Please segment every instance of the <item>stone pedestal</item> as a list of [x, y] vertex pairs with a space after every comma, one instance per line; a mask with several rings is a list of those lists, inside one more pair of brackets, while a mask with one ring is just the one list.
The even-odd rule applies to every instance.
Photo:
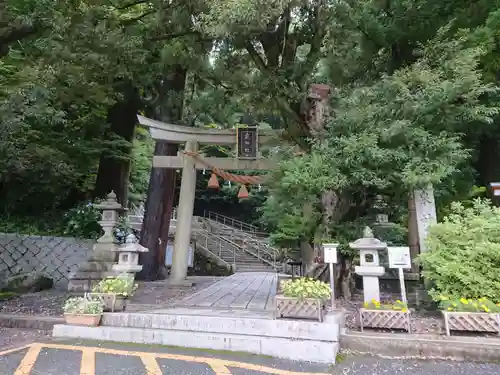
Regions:
[[103, 211], [99, 223], [104, 233], [97, 241], [87, 261], [79, 266], [77, 270], [69, 275], [68, 291], [72, 292], [90, 292], [93, 285], [108, 276], [116, 276], [120, 274], [112, 269], [115, 262], [118, 245], [114, 242], [113, 229], [115, 228], [119, 214], [123, 209], [121, 205], [117, 202], [115, 193], [111, 192], [107, 197], [107, 199], [95, 207]]
[[386, 249], [387, 245], [374, 237], [373, 233], [369, 227], [365, 227], [364, 236], [349, 245], [352, 248], [360, 251], [360, 265], [355, 267], [355, 273], [363, 277], [363, 287], [364, 301], [369, 303], [373, 300], [380, 301], [380, 291], [379, 278], [386, 273], [384, 267], [380, 266], [379, 256], [379, 252]]

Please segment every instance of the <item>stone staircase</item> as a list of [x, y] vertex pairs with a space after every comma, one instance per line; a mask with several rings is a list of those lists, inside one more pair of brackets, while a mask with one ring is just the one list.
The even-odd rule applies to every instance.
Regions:
[[[273, 253], [266, 248], [265, 239], [260, 238], [256, 228], [248, 224], [229, 218], [221, 219], [220, 215], [210, 213], [210, 217], [193, 217], [193, 223], [192, 238], [195, 240], [198, 248], [213, 259], [220, 265], [231, 269], [236, 272], [257, 272], [276, 271], [277, 268]], [[136, 215], [128, 217], [134, 230], [140, 230], [142, 225], [142, 217]], [[176, 232], [176, 221], [174, 216], [171, 221], [170, 230], [171, 235]]]
[[268, 234], [258, 229], [257, 227], [222, 215], [206, 211], [202, 220], [205, 229], [211, 233], [226, 239], [239, 246], [248, 254], [255, 259], [276, 269], [279, 268], [276, 259], [278, 251], [268, 244]]

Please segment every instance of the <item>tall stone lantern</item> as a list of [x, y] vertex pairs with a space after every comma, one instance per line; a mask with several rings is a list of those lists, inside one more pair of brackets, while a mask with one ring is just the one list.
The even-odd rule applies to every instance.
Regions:
[[363, 277], [364, 302], [369, 302], [372, 300], [380, 301], [380, 292], [379, 277], [384, 275], [385, 271], [384, 267], [380, 266], [379, 253], [387, 248], [387, 244], [374, 237], [372, 230], [368, 227], [366, 227], [363, 234], [363, 237], [349, 244], [351, 248], [360, 251], [360, 265], [355, 267], [355, 273]]
[[118, 245], [115, 241], [113, 234], [113, 229], [116, 225], [120, 213], [125, 209], [117, 202], [115, 193], [111, 192], [104, 201], [95, 207], [102, 211], [101, 218], [99, 223], [104, 233], [93, 246], [93, 250], [89, 255], [86, 261], [78, 265], [77, 269], [69, 274], [68, 290], [71, 292], [87, 292], [91, 291], [93, 285], [98, 282], [103, 278], [109, 276], [114, 276], [119, 274], [111, 268], [115, 262]]
[[102, 211], [101, 216], [101, 220], [98, 222], [104, 232], [104, 234], [99, 238], [94, 246], [94, 250], [93, 259], [96, 260], [108, 262], [115, 262], [115, 253], [117, 246], [115, 239], [113, 235], [113, 230], [117, 224], [120, 213], [124, 211], [124, 208], [118, 203], [116, 195], [113, 190], [110, 194], [108, 194], [106, 199], [94, 207]]

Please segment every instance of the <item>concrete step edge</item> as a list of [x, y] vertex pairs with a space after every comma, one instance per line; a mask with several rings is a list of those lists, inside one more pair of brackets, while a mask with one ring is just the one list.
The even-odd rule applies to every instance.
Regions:
[[266, 319], [237, 316], [209, 315], [178, 315], [174, 313], [151, 314], [139, 312], [125, 313], [105, 313], [100, 324], [108, 327], [128, 328], [198, 332], [224, 334], [228, 333], [249, 336], [255, 336], [276, 337], [292, 339], [328, 341], [338, 341], [340, 336], [340, 328], [336, 316], [329, 317], [323, 322], [311, 320]]
[[53, 337], [64, 338], [74, 338], [92, 340], [164, 345], [190, 348], [244, 352], [260, 355], [264, 355], [293, 360], [333, 364], [339, 349], [339, 342], [328, 342], [320, 341], [288, 339], [272, 337], [248, 336], [223, 333], [225, 334], [167, 330], [109, 327], [105, 326], [93, 327], [62, 325], [54, 325]]

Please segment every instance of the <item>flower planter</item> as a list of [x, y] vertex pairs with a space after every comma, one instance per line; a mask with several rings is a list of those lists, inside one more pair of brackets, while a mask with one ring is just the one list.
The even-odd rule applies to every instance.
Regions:
[[458, 312], [442, 311], [445, 322], [446, 335], [449, 336], [451, 331], [481, 332], [494, 332], [500, 334], [500, 314], [495, 313], [477, 312]]
[[117, 312], [124, 311], [126, 303], [127, 298], [122, 295], [115, 294], [111, 293], [88, 293], [87, 295], [90, 297], [96, 297], [102, 302], [104, 311], [107, 312]]
[[64, 315], [66, 323], [67, 324], [71, 325], [88, 326], [94, 327], [98, 326], [101, 320], [102, 314], [75, 314], [65, 313]]
[[372, 328], [391, 329], [402, 329], [411, 333], [410, 316], [410, 312], [408, 311], [376, 309], [378, 310], [361, 308], [359, 311], [359, 319], [361, 331], [366, 327]]
[[302, 299], [291, 297], [277, 296], [275, 297], [276, 307], [276, 318], [288, 318], [313, 319], [322, 322], [325, 308], [324, 301], [320, 299], [306, 298]]

